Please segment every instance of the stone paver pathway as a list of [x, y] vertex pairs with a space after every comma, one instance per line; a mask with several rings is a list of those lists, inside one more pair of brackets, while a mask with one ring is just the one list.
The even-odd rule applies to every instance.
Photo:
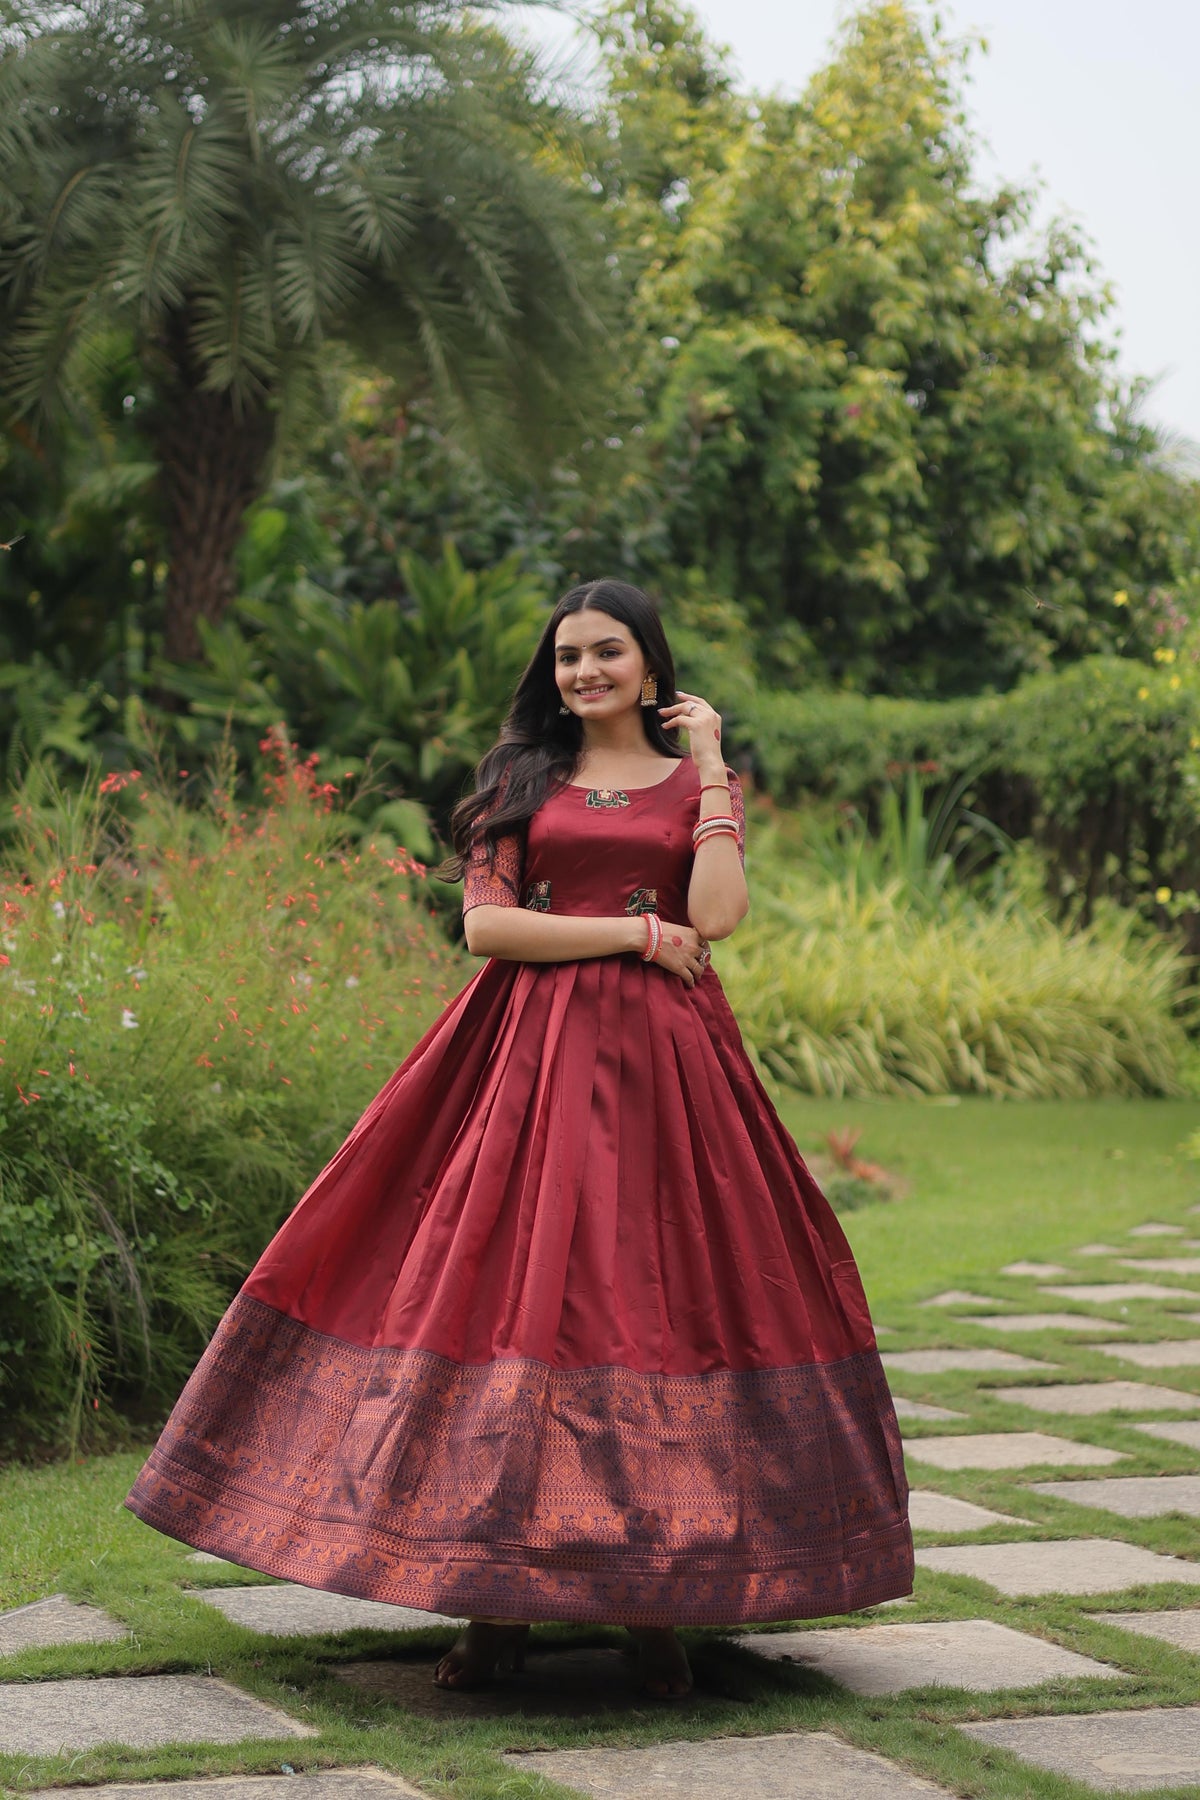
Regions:
[[405, 1631], [432, 1626], [457, 1626], [463, 1621], [447, 1616], [374, 1602], [292, 1584], [268, 1587], [220, 1588], [193, 1591], [193, 1597], [220, 1610], [230, 1621], [270, 1636], [313, 1635], [342, 1632], [357, 1628], [391, 1631]]
[[1200, 1411], [1200, 1396], [1150, 1384], [1115, 1379], [1107, 1382], [1044, 1385], [1035, 1387], [999, 1387], [993, 1390], [997, 1398], [1041, 1412], [1063, 1415], [1084, 1416], [1111, 1412]]
[[906, 1443], [906, 1458], [946, 1469], [1016, 1469], [1040, 1465], [1077, 1466], [1104, 1466], [1124, 1460], [1124, 1453], [1038, 1432], [1012, 1432], [914, 1438]]
[[902, 1352], [883, 1352], [881, 1359], [887, 1370], [905, 1373], [924, 1374], [968, 1371], [975, 1372], [1029, 1370], [1051, 1370], [1056, 1364], [1024, 1357], [1010, 1351], [986, 1349], [931, 1349]]
[[1102, 1354], [1146, 1368], [1169, 1368], [1200, 1365], [1200, 1339], [1179, 1339], [1148, 1343], [1124, 1343], [1096, 1346]]
[[141, 1749], [172, 1743], [209, 1742], [227, 1744], [252, 1739], [298, 1738], [313, 1735], [313, 1729], [222, 1680], [190, 1674], [0, 1683], [0, 1751], [34, 1755], [53, 1755], [62, 1750], [87, 1750], [110, 1742]]
[[1002, 1300], [995, 1296], [980, 1295], [967, 1290], [948, 1290], [920, 1303], [924, 1307], [964, 1307], [990, 1307], [1004, 1304]]
[[1174, 1476], [1132, 1477], [1033, 1483], [1033, 1491], [1054, 1496], [1075, 1504], [1100, 1508], [1130, 1518], [1149, 1518], [1174, 1512], [1192, 1516], [1200, 1516], [1200, 1476]]
[[1041, 1293], [1082, 1302], [1098, 1304], [1123, 1303], [1131, 1300], [1172, 1299], [1179, 1301], [1190, 1301], [1200, 1299], [1200, 1295], [1191, 1291], [1148, 1282], [1109, 1282], [1092, 1284], [1048, 1285], [1040, 1289]]
[[1013, 1333], [1048, 1330], [1076, 1332], [1096, 1337], [1125, 1332], [1129, 1327], [1121, 1322], [1110, 1321], [1076, 1313], [1039, 1312], [975, 1317], [971, 1323], [983, 1328]]
[[1079, 1595], [1108, 1592], [1143, 1583], [1179, 1582], [1200, 1586], [1200, 1564], [1155, 1553], [1118, 1540], [1092, 1539], [933, 1547], [916, 1551], [917, 1565], [942, 1572], [972, 1576], [1011, 1596], [1057, 1593]]
[[1184, 1229], [1181, 1225], [1162, 1222], [1149, 1221], [1130, 1229], [1127, 1235], [1136, 1238], [1144, 1238], [1170, 1236], [1184, 1236]]
[[[85, 1800], [428, 1800], [428, 1796], [395, 1775], [373, 1768], [314, 1770], [301, 1775], [232, 1776], [87, 1786]], [[63, 1788], [29, 1790], [26, 1800], [63, 1800]]]
[[1191, 1421], [1138, 1423], [1133, 1428], [1144, 1434], [1195, 1449], [1200, 1451], [1200, 1421]]
[[1127, 1613], [1101, 1613], [1094, 1616], [1109, 1624], [1134, 1633], [1159, 1639], [1189, 1653], [1200, 1655], [1200, 1607], [1194, 1610]]
[[933, 1796], [946, 1791], [909, 1774], [880, 1757], [861, 1751], [826, 1732], [665, 1743], [642, 1749], [598, 1748], [509, 1755], [505, 1760], [525, 1774], [540, 1775], [604, 1800], [744, 1800], [906, 1800], [911, 1796]]
[[943, 1422], [965, 1418], [967, 1415], [961, 1411], [924, 1403], [913, 1401], [897, 1395], [892, 1397], [897, 1418], [929, 1422]]
[[63, 1595], [59, 1594], [0, 1614], [0, 1657], [28, 1649], [73, 1643], [96, 1643], [123, 1640], [128, 1635], [124, 1627], [98, 1608], [72, 1602]]
[[911, 1489], [909, 1497], [910, 1521], [914, 1530], [961, 1533], [978, 1531], [999, 1523], [1028, 1524], [1025, 1520], [960, 1499], [921, 1489]]
[[884, 1624], [867, 1627], [747, 1635], [738, 1640], [744, 1648], [762, 1656], [791, 1663], [817, 1673], [859, 1695], [883, 1695], [926, 1686], [946, 1686], [978, 1691], [1024, 1688], [1048, 1680], [1082, 1677], [1117, 1678], [1122, 1671], [992, 1621], [975, 1619], [943, 1623]]
[[1131, 1793], [1200, 1782], [1200, 1706], [983, 1722], [960, 1728], [981, 1743], [1009, 1750], [1030, 1764], [1087, 1782], [1102, 1793]]
[[1068, 1267], [1059, 1264], [1028, 1261], [1018, 1261], [1004, 1266], [999, 1273], [1015, 1277], [1025, 1277], [1037, 1279], [1048, 1279], [1069, 1274]]
[[1121, 1266], [1140, 1270], [1153, 1274], [1169, 1274], [1192, 1275], [1200, 1274], [1200, 1256], [1150, 1259], [1124, 1257], [1120, 1259]]

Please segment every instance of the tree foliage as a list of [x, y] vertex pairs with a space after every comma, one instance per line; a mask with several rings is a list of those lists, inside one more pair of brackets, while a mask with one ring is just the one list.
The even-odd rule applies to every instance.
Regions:
[[979, 190], [961, 95], [964, 54], [897, 0], [869, 6], [849, 23], [836, 56], [798, 102], [734, 100], [704, 52], [693, 17], [664, 0], [626, 0], [611, 16], [609, 71], [621, 176], [616, 192], [636, 270], [637, 434], [609, 516], [638, 555], [652, 554], [663, 570], [693, 563], [752, 612], [769, 666], [831, 673], [840, 682], [920, 692], [1005, 684], [1056, 655], [1106, 647], [1112, 589], [1174, 580], [1196, 555], [1196, 491], [1165, 467], [1156, 439], [1116, 380], [1101, 332], [1111, 305], [1080, 238], [1062, 225], [1034, 235], [1029, 192]]
[[166, 650], [178, 658], [199, 652], [198, 620], [219, 621], [234, 594], [232, 557], [247, 505], [262, 491], [281, 418], [313, 389], [330, 345], [346, 342], [413, 391], [435, 392], [443, 418], [475, 445], [526, 458], [582, 413], [597, 381], [585, 377], [599, 339], [607, 279], [584, 188], [565, 167], [573, 123], [544, 92], [535, 62], [485, 17], [442, 0], [396, 5], [380, 0], [103, 0], [32, 11], [19, 0], [0, 4], [0, 412], [38, 423], [69, 415], [72, 392], [101, 335], [121, 332], [148, 391], [138, 395], [169, 545]]

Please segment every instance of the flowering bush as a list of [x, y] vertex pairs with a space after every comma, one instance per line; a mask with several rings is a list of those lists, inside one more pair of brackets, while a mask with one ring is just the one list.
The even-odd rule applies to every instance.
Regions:
[[206, 805], [185, 807], [164, 780], [129, 771], [67, 794], [35, 767], [20, 794], [0, 889], [0, 1382], [7, 1419], [74, 1434], [116, 1402], [126, 1409], [170, 1399], [249, 1262], [461, 979], [460, 967], [420, 900], [420, 864], [367, 843], [347, 849], [335, 792], [278, 732], [267, 734], [264, 806], [237, 811], [228, 760], [212, 774]]

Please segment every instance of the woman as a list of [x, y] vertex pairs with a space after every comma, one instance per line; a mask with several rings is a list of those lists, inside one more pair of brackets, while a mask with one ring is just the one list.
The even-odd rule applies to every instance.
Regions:
[[[747, 911], [740, 788], [721, 757], [719, 717], [700, 696], [676, 691], [671, 653], [651, 602], [627, 583], [598, 580], [560, 599], [517, 690], [507, 722], [453, 821], [469, 951], [489, 959], [388, 1082], [277, 1234], [218, 1329], [126, 1503], [152, 1526], [233, 1561], [301, 1583], [472, 1619], [434, 1675], [442, 1687], [473, 1687], [518, 1653], [530, 1620], [623, 1622], [639, 1637], [644, 1691], [667, 1699], [691, 1686], [676, 1624], [730, 1624], [846, 1612], [910, 1591], [913, 1560], [900, 1441], [860, 1281], [844, 1236], [757, 1080], [710, 962], [709, 942], [729, 935]], [[689, 756], [668, 736], [684, 727]]]

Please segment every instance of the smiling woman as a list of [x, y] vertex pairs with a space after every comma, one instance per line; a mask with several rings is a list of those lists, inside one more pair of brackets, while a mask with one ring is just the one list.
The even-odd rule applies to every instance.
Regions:
[[288, 1580], [473, 1619], [434, 1677], [445, 1688], [476, 1686], [520, 1650], [529, 1620], [623, 1622], [640, 1638], [643, 1691], [660, 1699], [686, 1693], [691, 1673], [672, 1627], [829, 1615], [908, 1593], [913, 1563], [900, 1442], [861, 1284], [842, 1230], [759, 1084], [710, 961], [709, 939], [728, 937], [747, 910], [740, 787], [720, 755], [720, 718], [701, 696], [679, 690], [659, 616], [637, 588], [602, 580], [571, 590], [557, 605], [454, 827], [469, 947], [490, 959], [393, 1076], [262, 1256], [188, 1385], [128, 1502], [144, 1520], [191, 1544]]

